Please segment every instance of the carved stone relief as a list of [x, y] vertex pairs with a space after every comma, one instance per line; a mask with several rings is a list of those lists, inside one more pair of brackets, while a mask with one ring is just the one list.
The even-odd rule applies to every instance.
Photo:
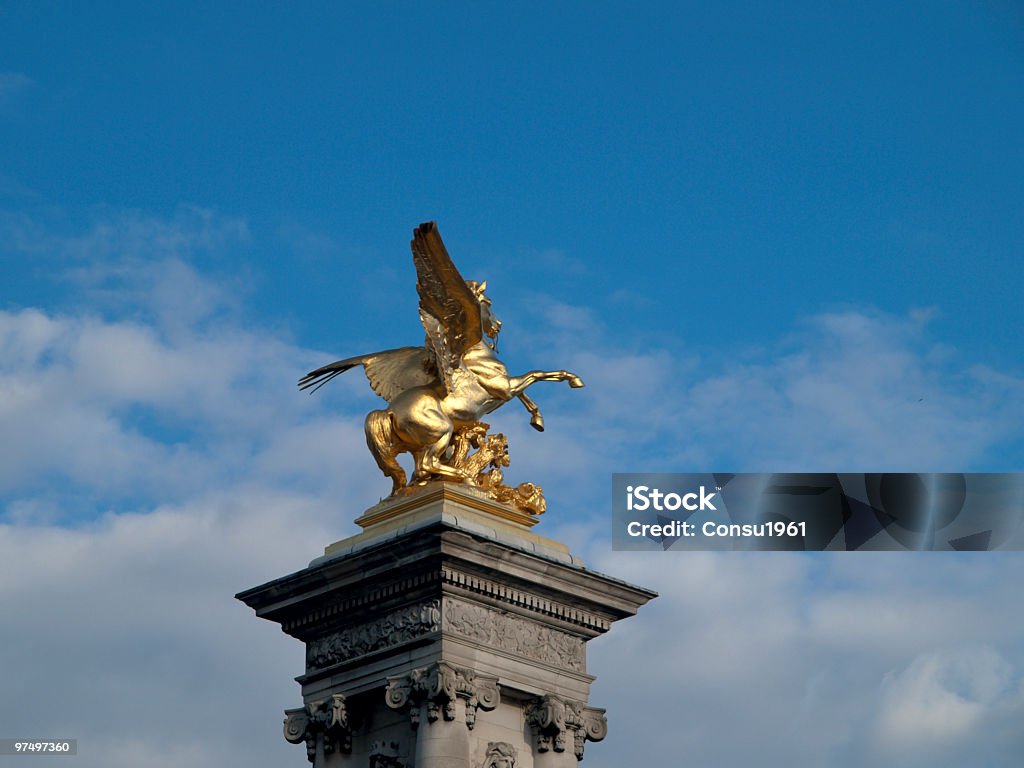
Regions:
[[512, 744], [505, 742], [489, 742], [483, 762], [481, 764], [481, 768], [516, 768], [517, 751]]
[[321, 669], [381, 649], [387, 648], [439, 630], [442, 621], [439, 600], [432, 600], [422, 604], [401, 608], [373, 621], [354, 627], [348, 628], [307, 644], [307, 669]]
[[408, 768], [408, 763], [400, 759], [400, 747], [399, 742], [395, 741], [386, 742], [382, 741], [375, 741], [371, 746], [369, 758], [369, 768]]
[[483, 643], [490, 647], [556, 666], [580, 672], [585, 669], [585, 652], [583, 639], [539, 624], [523, 618], [503, 613], [482, 606], [447, 598], [444, 605], [442, 624], [444, 631]]
[[456, 702], [460, 697], [465, 703], [465, 723], [470, 730], [474, 727], [477, 709], [492, 710], [498, 704], [500, 696], [496, 678], [477, 674], [468, 669], [455, 667], [444, 662], [439, 662], [429, 666], [417, 669], [405, 675], [389, 677], [385, 695], [386, 704], [397, 712], [408, 706], [412, 727], [417, 728], [420, 722], [420, 705], [426, 703], [428, 722], [434, 722], [442, 717], [447, 721], [453, 721], [457, 715]]

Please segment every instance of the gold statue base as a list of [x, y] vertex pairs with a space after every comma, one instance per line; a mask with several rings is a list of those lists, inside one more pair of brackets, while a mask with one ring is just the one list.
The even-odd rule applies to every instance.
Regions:
[[568, 548], [560, 542], [532, 533], [529, 529], [538, 522], [537, 516], [526, 513], [512, 505], [494, 501], [484, 489], [457, 483], [438, 481], [412, 487], [406, 493], [383, 500], [366, 511], [355, 521], [364, 531], [325, 547], [324, 558], [332, 558], [367, 548], [440, 521], [537, 554], [575, 565], [583, 565], [582, 560], [570, 554]]

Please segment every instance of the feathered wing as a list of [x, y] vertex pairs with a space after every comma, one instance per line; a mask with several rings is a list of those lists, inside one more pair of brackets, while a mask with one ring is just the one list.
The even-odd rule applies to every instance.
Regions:
[[447, 252], [434, 222], [428, 222], [416, 227], [411, 245], [414, 263], [417, 271], [417, 290], [420, 297], [420, 314], [427, 336], [427, 345], [434, 358], [439, 377], [444, 383], [447, 390], [451, 391], [453, 373], [460, 368], [463, 353], [483, 339], [479, 302], [458, 271]]
[[412, 387], [428, 385], [438, 380], [432, 354], [424, 347], [404, 347], [396, 349], [349, 358], [326, 365], [307, 374], [298, 383], [299, 388], [316, 390], [338, 375], [361, 364], [372, 388], [377, 394], [390, 403], [398, 394]]

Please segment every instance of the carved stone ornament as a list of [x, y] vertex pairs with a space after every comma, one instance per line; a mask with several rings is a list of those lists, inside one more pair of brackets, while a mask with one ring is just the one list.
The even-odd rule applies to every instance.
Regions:
[[[458, 429], [452, 436], [452, 454], [450, 458], [451, 465], [464, 471], [472, 484], [486, 491], [491, 498], [502, 503], [508, 503], [529, 514], [540, 515], [546, 511], [546, 501], [541, 487], [531, 482], [521, 483], [514, 488], [505, 484], [502, 468], [510, 465], [507, 439], [503, 433], [488, 434], [489, 424], [478, 422]], [[470, 453], [470, 448], [475, 449], [475, 453]]]
[[399, 742], [395, 741], [386, 742], [384, 741], [375, 741], [371, 746], [369, 757], [369, 768], [408, 768], [407, 763], [400, 759], [400, 747]]
[[440, 603], [437, 599], [421, 604], [402, 608], [373, 621], [335, 633], [307, 644], [307, 666], [311, 669], [321, 669], [381, 649], [388, 648], [439, 630], [441, 621]]
[[583, 672], [585, 665], [584, 639], [522, 618], [477, 605], [453, 599], [445, 599], [443, 622], [443, 630], [485, 644], [490, 648], [501, 650], [564, 669]]
[[301, 708], [285, 710], [284, 733], [285, 739], [291, 743], [305, 742], [307, 750], [307, 757], [310, 762], [315, 762], [318, 742], [322, 745], [324, 754], [330, 754], [336, 751], [347, 753], [351, 751], [351, 730], [344, 695], [335, 694], [329, 699], [312, 702]]
[[481, 768], [516, 768], [517, 751], [512, 744], [505, 742], [489, 742], [484, 760], [481, 765]]
[[526, 707], [526, 720], [535, 733], [537, 751], [542, 753], [547, 751], [564, 752], [570, 735], [573, 741], [573, 749], [577, 760], [582, 760], [584, 752], [584, 744], [585, 740], [600, 741], [607, 735], [607, 722], [603, 710], [587, 707], [583, 703], [564, 699], [550, 694], [534, 700]]
[[456, 702], [461, 697], [465, 703], [465, 723], [470, 730], [474, 727], [477, 709], [492, 710], [498, 704], [500, 696], [497, 683], [497, 678], [479, 675], [468, 669], [457, 668], [442, 661], [429, 666], [417, 669], [405, 675], [389, 677], [385, 695], [386, 704], [397, 712], [408, 706], [412, 727], [417, 728], [420, 722], [420, 704], [426, 704], [428, 722], [432, 723], [442, 717], [447, 721], [455, 720], [457, 711]]

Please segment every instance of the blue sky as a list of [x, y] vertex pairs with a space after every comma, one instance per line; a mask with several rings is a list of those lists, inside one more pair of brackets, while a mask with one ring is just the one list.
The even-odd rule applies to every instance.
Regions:
[[[662, 344], [718, 348], [780, 335], [803, 313], [840, 304], [869, 305], [900, 314], [914, 307], [937, 307], [935, 330], [988, 363], [1014, 361], [1020, 325], [1012, 306], [1023, 285], [1013, 257], [1020, 254], [1021, 105], [1024, 21], [1014, 4], [714, 4], [651, 4], [641, 9], [563, 3], [439, 10], [411, 3], [374, 13], [369, 6], [330, 4], [301, 10], [241, 4], [204, 8], [155, 3], [129, 12], [100, 5], [86, 13], [9, 3], [0, 32], [8, 77], [3, 92], [4, 189], [9, 208], [46, 217], [48, 225], [75, 230], [102, 208], [168, 215], [184, 202], [246, 219], [253, 238], [233, 256], [254, 267], [261, 283], [254, 309], [290, 319], [307, 343], [333, 341], [331, 313], [346, 273], [372, 259], [405, 268], [403, 244], [411, 222], [434, 217], [458, 243], [463, 261], [537, 260], [530, 250], [555, 249], [590, 268], [573, 282], [625, 336], [657, 330]], [[629, 287], [646, 302], [608, 303], [614, 287]]]
[[[0, 3], [0, 509], [0, 603], [10, 622], [3, 666], [25, 671], [0, 698], [0, 720], [34, 732], [54, 717], [38, 679], [81, 680], [65, 686], [69, 734], [91, 744], [80, 765], [129, 766], [158, 751], [169, 765], [237, 762], [213, 727], [186, 746], [169, 742], [161, 722], [191, 723], [180, 703], [215, 721], [241, 690], [248, 704], [220, 726], [244, 741], [268, 729], [246, 757], [254, 766], [301, 758], [275, 732], [279, 710], [296, 704], [301, 649], [230, 602], [233, 592], [299, 568], [354, 527], [350, 521], [387, 491], [362, 443], [361, 416], [378, 402], [356, 372], [309, 398], [293, 388], [303, 371], [337, 358], [420, 341], [409, 237], [415, 224], [433, 218], [465, 276], [486, 279], [503, 327], [502, 356], [513, 370], [572, 367], [589, 383], [583, 391], [544, 383], [533, 390], [549, 429], [537, 436], [516, 404], [491, 419], [511, 437], [511, 478], [543, 484], [552, 506], [540, 532], [566, 540], [597, 568], [660, 590], [660, 600], [592, 646], [596, 704], [612, 709], [609, 741], [588, 749], [587, 765], [619, 765], [650, 726], [639, 717], [680, 698], [707, 716], [682, 733], [688, 752], [715, 766], [758, 758], [766, 765], [962, 765], [965, 754], [1015, 766], [1024, 746], [1007, 723], [1024, 714], [1024, 631], [1013, 624], [1021, 565], [1016, 557], [637, 557], [608, 550], [607, 489], [611, 471], [930, 470], [1020, 471], [1024, 465], [1024, 347], [1021, 343], [1024, 239], [1024, 14], [1014, 2], [977, 3], [451, 4], [144, 4]], [[93, 711], [132, 713], [153, 706], [129, 743]], [[74, 632], [31, 609], [45, 599], [77, 618]], [[680, 644], [702, 654], [707, 672], [673, 664]], [[749, 724], [753, 747], [729, 737], [730, 717]], [[662, 660], [662, 670], [623, 670], [622, 658]], [[649, 761], [667, 760], [672, 743], [645, 742]], [[795, 736], [783, 745], [772, 739], [784, 710]], [[151, 690], [168, 690], [167, 704], [151, 704]], [[756, 652], [735, 638], [759, 637]]]

